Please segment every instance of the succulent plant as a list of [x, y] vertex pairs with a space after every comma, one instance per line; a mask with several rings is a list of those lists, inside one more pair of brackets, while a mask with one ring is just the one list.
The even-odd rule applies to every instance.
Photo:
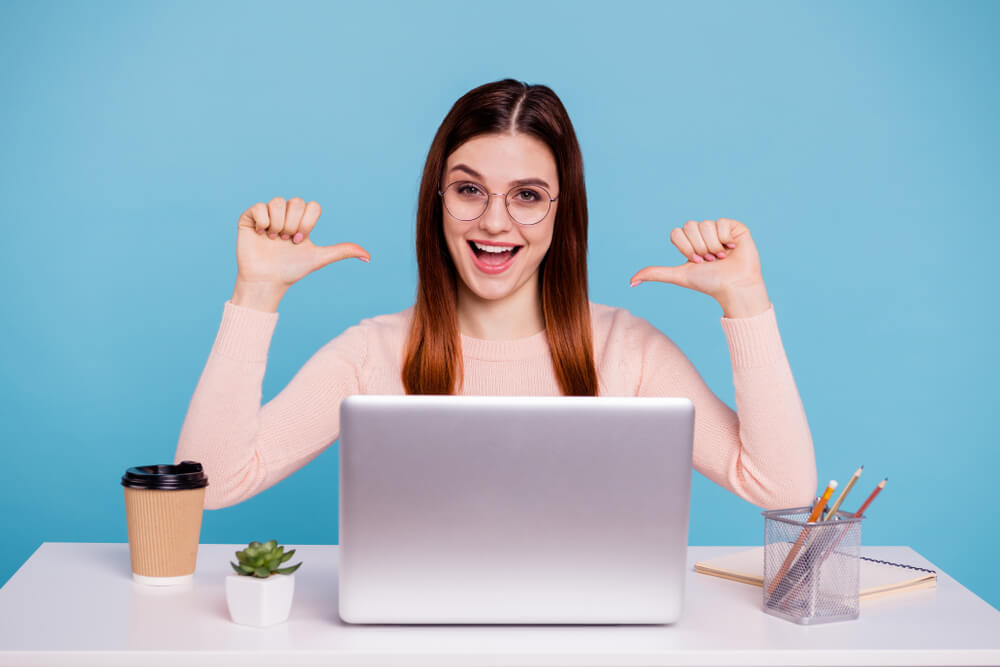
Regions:
[[301, 562], [289, 567], [279, 568], [280, 564], [289, 560], [294, 553], [295, 549], [285, 552], [283, 546], [279, 546], [274, 539], [263, 543], [256, 541], [250, 542], [247, 548], [240, 551], [234, 552], [240, 564], [231, 562], [233, 569], [240, 575], [266, 578], [274, 574], [290, 574], [300, 567]]

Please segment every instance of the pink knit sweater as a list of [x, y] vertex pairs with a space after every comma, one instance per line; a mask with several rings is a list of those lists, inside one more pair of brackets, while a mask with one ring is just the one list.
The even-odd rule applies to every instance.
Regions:
[[[363, 320], [323, 345], [272, 400], [261, 406], [262, 386], [269, 346], [279, 314], [242, 307], [226, 301], [218, 333], [190, 403], [179, 439], [175, 461], [187, 459], [202, 462], [209, 480], [204, 505], [210, 510], [235, 504], [273, 485], [308, 463], [339, 437], [339, 404], [350, 394], [404, 394], [400, 371], [412, 308]], [[730, 348], [737, 413], [716, 397], [678, 346], [648, 322], [620, 308], [590, 303], [600, 396], [683, 396], [695, 404], [693, 467], [716, 483], [756, 505], [769, 508], [809, 505], [814, 499], [817, 481], [813, 446], [808, 424], [778, 331], [773, 305], [765, 312], [749, 318], [719, 318]], [[516, 340], [483, 340], [462, 335], [465, 373], [463, 395], [560, 395], [544, 331]]]

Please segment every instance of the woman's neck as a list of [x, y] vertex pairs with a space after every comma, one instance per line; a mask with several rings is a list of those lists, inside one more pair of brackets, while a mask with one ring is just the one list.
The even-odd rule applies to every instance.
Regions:
[[537, 280], [527, 282], [520, 290], [500, 299], [483, 299], [472, 292], [465, 284], [460, 281], [458, 295], [458, 316], [460, 333], [473, 338], [493, 340], [507, 340], [527, 337], [542, 331], [545, 327]]

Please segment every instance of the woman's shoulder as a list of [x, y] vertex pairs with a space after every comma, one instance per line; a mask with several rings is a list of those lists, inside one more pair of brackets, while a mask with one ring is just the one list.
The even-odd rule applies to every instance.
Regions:
[[592, 327], [596, 335], [624, 335], [636, 326], [647, 321], [624, 308], [590, 301], [590, 310]]
[[677, 344], [666, 334], [647, 319], [633, 313], [627, 309], [591, 302], [592, 323], [596, 355], [607, 363], [617, 363], [630, 368], [635, 372], [641, 374], [641, 367], [651, 363], [662, 363], [673, 364], [682, 363], [686, 357]]
[[625, 308], [590, 302], [592, 327], [596, 344], [600, 347], [608, 346], [623, 347], [634, 353], [651, 345], [668, 348], [673, 352], [677, 351], [673, 339], [647, 319], [633, 313]]
[[401, 311], [366, 317], [345, 329], [326, 343], [323, 351], [342, 357], [353, 359], [363, 367], [372, 359], [383, 360], [396, 358], [408, 333], [413, 310], [412, 306]]
[[363, 336], [369, 340], [380, 339], [394, 344], [408, 335], [411, 321], [415, 307], [411, 305], [403, 310], [371, 316], [362, 319], [351, 328], [358, 334]]
[[396, 331], [408, 329], [414, 310], [414, 306], [412, 305], [404, 309], [396, 312], [386, 313], [364, 318], [358, 323], [358, 326], [375, 330]]

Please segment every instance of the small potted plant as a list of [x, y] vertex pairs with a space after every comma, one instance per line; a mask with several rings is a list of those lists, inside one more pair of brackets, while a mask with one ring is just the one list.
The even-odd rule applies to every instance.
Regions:
[[301, 562], [289, 567], [279, 567], [291, 558], [295, 550], [285, 551], [274, 539], [263, 543], [256, 541], [250, 542], [246, 548], [235, 552], [238, 562], [231, 564], [236, 573], [226, 577], [226, 598], [231, 618], [235, 623], [263, 627], [283, 622], [288, 618], [294, 591], [294, 571], [300, 567]]

